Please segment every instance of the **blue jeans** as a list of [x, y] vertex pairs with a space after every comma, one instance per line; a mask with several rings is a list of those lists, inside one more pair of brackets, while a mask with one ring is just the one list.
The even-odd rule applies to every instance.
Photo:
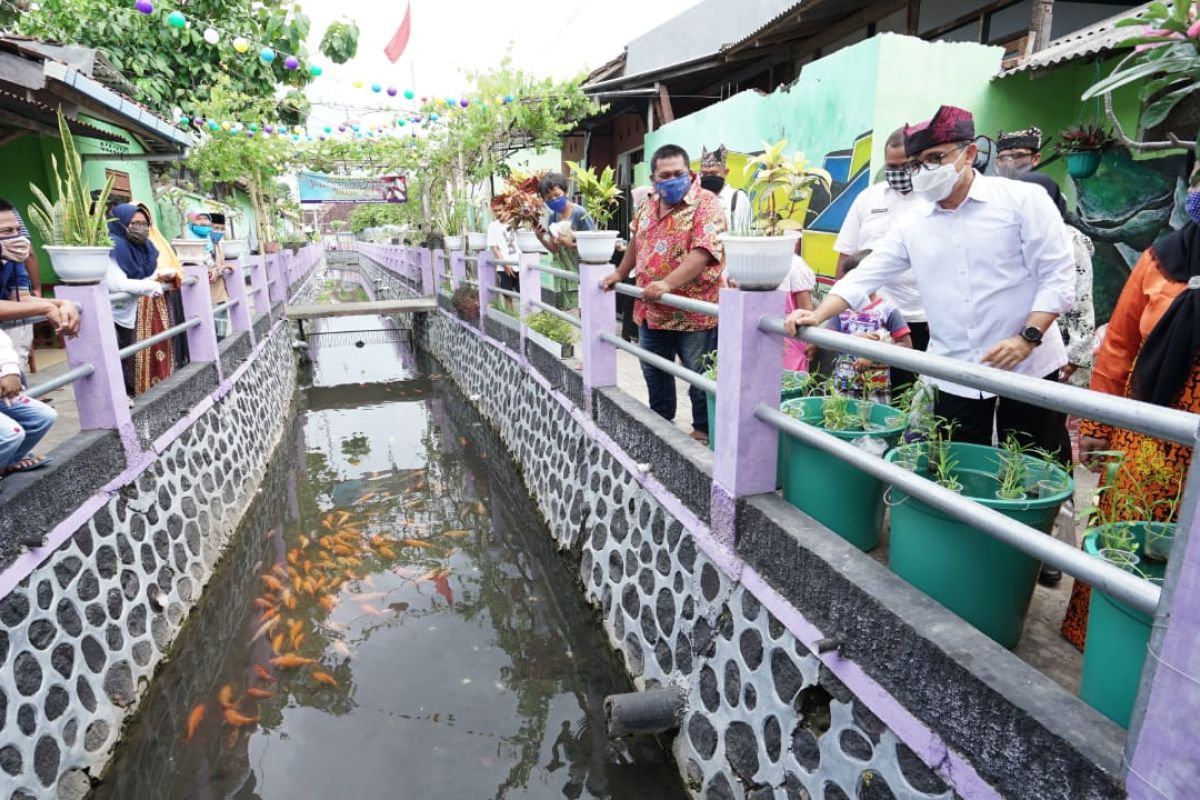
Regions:
[[21, 395], [12, 401], [11, 405], [7, 406], [0, 402], [0, 467], [12, 466], [28, 455], [50, 428], [58, 416], [54, 409], [39, 401]]
[[[717, 328], [701, 331], [679, 331], [650, 329], [644, 322], [639, 329], [639, 343], [642, 348], [671, 361], [679, 360], [685, 368], [699, 373], [703, 371], [701, 361], [706, 354], [717, 348]], [[647, 384], [650, 408], [665, 419], [674, 421], [677, 405], [675, 377], [642, 361], [641, 367]], [[708, 434], [707, 402], [705, 393], [692, 386], [688, 392], [692, 407], [693, 430]]]

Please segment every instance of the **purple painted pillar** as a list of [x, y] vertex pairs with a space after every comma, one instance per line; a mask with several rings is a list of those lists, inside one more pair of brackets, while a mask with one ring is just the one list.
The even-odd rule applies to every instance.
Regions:
[[774, 491], [776, 487], [776, 470], [778, 431], [755, 417], [755, 409], [761, 403], [775, 408], [780, 405], [783, 349], [783, 338], [759, 332], [758, 323], [763, 316], [784, 314], [786, 295], [782, 292], [747, 292], [723, 288], [720, 293], [720, 320], [718, 346], [718, 412], [716, 427], [714, 482], [733, 498]]
[[437, 286], [436, 277], [434, 273], [432, 257], [432, 251], [428, 248], [419, 248], [419, 253], [421, 274], [422, 290], [423, 297], [436, 297]]
[[253, 299], [254, 313], [265, 313], [270, 317], [270, 297], [268, 288], [265, 261], [265, 256], [261, 255], [255, 256], [251, 255], [249, 260]]
[[583, 263], [579, 265], [580, 280], [579, 289], [581, 320], [581, 346], [582, 372], [586, 396], [590, 396], [590, 390], [599, 387], [614, 386], [617, 382], [616, 347], [598, 338], [601, 332], [616, 334], [615, 292], [601, 290], [602, 279], [613, 270], [611, 263]]
[[477, 269], [481, 330], [483, 330], [483, 322], [487, 317], [494, 292], [492, 290], [496, 286], [497, 276], [494, 256], [490, 252], [482, 251], [478, 254]]
[[225, 265], [232, 270], [225, 274], [223, 278], [229, 298], [229, 317], [232, 330], [249, 332], [252, 344], [254, 340], [246, 289], [245, 276], [241, 262], [237, 260], [228, 260]]
[[540, 265], [541, 253], [527, 253], [521, 252], [519, 259], [520, 263], [519, 270], [520, 289], [521, 301], [519, 311], [521, 318], [521, 334], [522, 352], [524, 352], [524, 344], [528, 331], [526, 320], [527, 316], [536, 312], [537, 308], [532, 302], [541, 300], [541, 273], [533, 268]]
[[66, 352], [69, 365], [73, 368], [91, 364], [95, 370], [92, 374], [73, 383], [80, 424], [82, 430], [113, 429], [118, 431], [128, 464], [141, 452], [125, 391], [108, 289], [104, 284], [77, 286], [64, 284], [54, 288], [57, 298], [77, 303], [80, 308], [80, 329], [77, 338], [66, 339]]
[[[448, 278], [444, 250], [439, 249], [431, 250], [433, 263], [433, 275], [435, 282], [435, 291], [440, 290], [443, 281]], [[453, 283], [450, 288], [453, 289]]]
[[[187, 331], [188, 348], [191, 362], [214, 362], [220, 378], [220, 360], [214, 324], [210, 287], [208, 281], [208, 271], [206, 267], [189, 265], [184, 267], [185, 283], [181, 288], [181, 295], [186, 320], [199, 319], [201, 323]], [[186, 278], [196, 278], [189, 286], [186, 282]]]
[[282, 267], [282, 256], [278, 253], [265, 255], [266, 272], [269, 285], [269, 298], [272, 305], [281, 302], [286, 302], [287, 292], [286, 280]]
[[1153, 627], [1126, 746], [1126, 789], [1131, 800], [1194, 797], [1200, 778], [1200, 760], [1197, 756], [1197, 744], [1200, 740], [1200, 457], [1194, 456], [1183, 496], [1178, 528], [1166, 571], [1162, 595]]
[[461, 251], [452, 251], [449, 256], [451, 277], [451, 283], [452, 289], [456, 291], [461, 287], [466, 276], [466, 267], [465, 254]]

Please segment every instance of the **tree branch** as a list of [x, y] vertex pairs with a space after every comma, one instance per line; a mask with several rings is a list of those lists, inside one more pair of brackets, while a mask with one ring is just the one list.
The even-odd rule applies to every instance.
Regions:
[[1139, 142], [1128, 137], [1114, 112], [1111, 91], [1103, 95], [1106, 114], [1114, 132], [1115, 137], [1118, 142], [1129, 149], [1141, 152], [1158, 152], [1177, 149], [1186, 150], [1193, 150], [1197, 147], [1195, 141], [1182, 141], [1172, 133], [1168, 133], [1168, 141], [1150, 142]]

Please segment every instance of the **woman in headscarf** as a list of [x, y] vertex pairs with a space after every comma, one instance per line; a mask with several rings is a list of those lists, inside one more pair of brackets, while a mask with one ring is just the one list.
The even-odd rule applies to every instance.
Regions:
[[[1145, 251], [1133, 269], [1113, 311], [1106, 334], [1094, 360], [1090, 389], [1200, 414], [1200, 196], [1200, 190], [1187, 194], [1186, 207], [1190, 221]], [[1086, 465], [1092, 452], [1118, 451], [1124, 454], [1116, 470], [1112, 489], [1101, 494], [1100, 505], [1106, 517], [1148, 517], [1156, 521], [1175, 521], [1182, 484], [1191, 461], [1192, 448], [1085, 419], [1081, 427], [1080, 456]], [[1077, 579], [1062, 629], [1063, 636], [1082, 650], [1085, 641], [1090, 587]], [[1142, 497], [1150, 507], [1122, 513], [1121, 505], [1113, 506], [1116, 497]]]
[[[128, 294], [134, 297], [113, 299], [112, 303], [113, 317], [120, 349], [147, 338], [170, 327], [166, 303], [163, 298], [164, 284], [155, 277], [158, 261], [158, 251], [148, 240], [151, 227], [151, 215], [146, 205], [129, 203], [115, 206], [108, 228], [113, 242], [105, 282], [110, 292]], [[145, 391], [171, 374], [173, 367], [171, 342], [167, 340], [142, 351], [122, 362], [126, 392], [131, 397]]]

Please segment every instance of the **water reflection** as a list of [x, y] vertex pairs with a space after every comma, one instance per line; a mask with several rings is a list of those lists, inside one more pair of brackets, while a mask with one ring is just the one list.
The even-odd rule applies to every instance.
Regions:
[[[155, 685], [99, 798], [152, 798], [668, 798], [683, 797], [674, 765], [653, 742], [609, 743], [602, 729], [603, 696], [630, 689], [577, 588], [571, 566], [558, 553], [486, 430], [464, 413], [462, 398], [396, 343], [322, 347], [280, 468], [286, 478], [258, 503], [269, 510], [239, 532], [238, 544]], [[348, 317], [331, 324], [350, 331], [366, 321]]]

